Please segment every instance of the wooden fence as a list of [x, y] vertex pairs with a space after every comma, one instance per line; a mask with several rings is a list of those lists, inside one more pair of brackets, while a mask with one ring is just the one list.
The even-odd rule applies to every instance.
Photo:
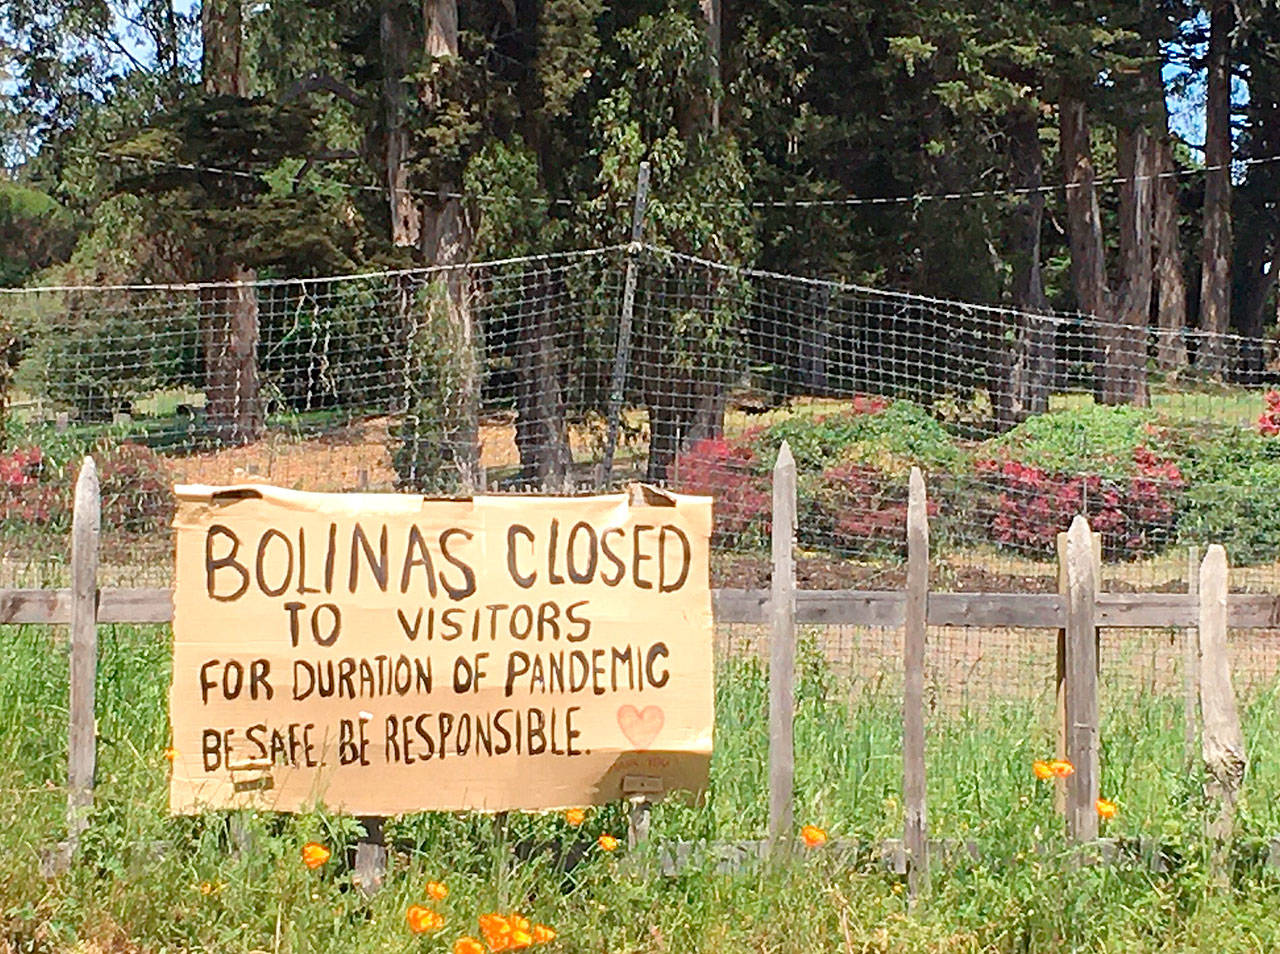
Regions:
[[[1102, 627], [1183, 629], [1184, 635], [1188, 759], [1194, 763], [1199, 711], [1204, 711], [1202, 754], [1208, 780], [1206, 791], [1219, 805], [1208, 834], [1220, 844], [1231, 836], [1232, 809], [1246, 762], [1225, 650], [1227, 628], [1280, 628], [1280, 596], [1228, 593], [1226, 554], [1221, 546], [1210, 546], [1186, 593], [1098, 593], [1100, 545], [1083, 516], [1075, 517], [1069, 531], [1059, 536], [1060, 585], [1058, 594], [942, 593], [929, 591], [929, 545], [925, 485], [919, 470], [912, 470], [909, 492], [906, 591], [797, 590], [795, 577], [796, 469], [790, 450], [784, 443], [774, 473], [771, 590], [713, 590], [716, 622], [768, 625], [771, 630], [770, 660], [769, 851], [780, 852], [792, 843], [794, 656], [798, 626], [830, 624], [903, 629], [904, 635], [903, 737], [905, 830], [902, 845], [912, 894], [926, 889], [928, 877], [928, 827], [925, 801], [924, 672], [928, 626], [1057, 629], [1059, 755], [1076, 767], [1058, 795], [1072, 837], [1084, 843], [1096, 839], [1099, 766], [1098, 635]], [[77, 484], [72, 535], [71, 589], [0, 589], [0, 624], [68, 624], [71, 631], [70, 708], [67, 841], [59, 847], [59, 866], [69, 863], [92, 806], [96, 756], [94, 690], [98, 623], [164, 623], [172, 620], [172, 593], [167, 589], [98, 589], [97, 584], [100, 500], [95, 462], [86, 457]], [[371, 836], [368, 855], [384, 859]], [[635, 830], [645, 830], [641, 804]]]

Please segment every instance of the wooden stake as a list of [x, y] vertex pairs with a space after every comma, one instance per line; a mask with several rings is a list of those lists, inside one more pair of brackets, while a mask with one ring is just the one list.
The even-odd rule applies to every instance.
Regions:
[[359, 819], [365, 830], [365, 835], [357, 842], [352, 880], [366, 897], [374, 895], [381, 887], [387, 870], [387, 849], [385, 844], [384, 827], [385, 819], [379, 816], [366, 816]]
[[[1063, 627], [1057, 631], [1056, 648], [1055, 723], [1056, 730], [1055, 747], [1055, 759], [1067, 760], [1067, 728], [1066, 705], [1067, 672], [1066, 663], [1066, 646], [1067, 630]], [[1058, 592], [1065, 598], [1068, 592], [1067, 561], [1067, 533], [1061, 532], [1056, 535], [1056, 549], [1058, 569]], [[1067, 791], [1065, 779], [1055, 779], [1054, 788], [1055, 811], [1066, 819], [1067, 813]]]
[[773, 472], [771, 634], [770, 672], [769, 817], [769, 848], [774, 853], [785, 849], [793, 824], [794, 744], [793, 739], [795, 628], [795, 589], [794, 540], [796, 525], [796, 466], [789, 444], [783, 441]]
[[[1199, 633], [1197, 628], [1189, 627], [1182, 630], [1183, 679], [1184, 683], [1184, 760], [1186, 768], [1191, 771], [1195, 766], [1198, 749], [1199, 695], [1200, 690], [1199, 667]], [[1192, 546], [1188, 549], [1187, 572], [1188, 594], [1198, 603], [1200, 566], [1199, 547]]]
[[904, 841], [908, 857], [908, 890], [912, 900], [928, 889], [929, 875], [924, 716], [924, 669], [927, 628], [929, 556], [929, 533], [925, 484], [920, 469], [913, 466], [910, 476], [907, 524], [908, 557], [904, 633], [903, 784], [905, 817]]
[[1079, 514], [1073, 520], [1067, 535], [1067, 621], [1065, 647], [1066, 679], [1065, 701], [1067, 758], [1075, 768], [1067, 783], [1067, 818], [1069, 832], [1076, 841], [1094, 841], [1098, 833], [1096, 802], [1099, 792], [1098, 642], [1096, 623], [1097, 579], [1094, 556], [1094, 540], [1087, 521]]
[[95, 710], [97, 647], [96, 615], [101, 503], [98, 473], [94, 459], [85, 457], [76, 484], [73, 515], [71, 558], [72, 585], [70, 615], [71, 653], [70, 657], [67, 843], [62, 855], [67, 864], [73, 857], [93, 807], [96, 766], [96, 721]]
[[1210, 801], [1216, 804], [1216, 812], [1207, 819], [1206, 833], [1216, 844], [1213, 861], [1218, 875], [1225, 876], [1226, 846], [1232, 835], [1236, 799], [1247, 765], [1246, 752], [1233, 689], [1226, 642], [1227, 626], [1228, 562], [1222, 545], [1213, 544], [1208, 548], [1200, 573], [1199, 630], [1200, 654], [1200, 699], [1204, 722], [1202, 752], [1206, 773], [1205, 792]]

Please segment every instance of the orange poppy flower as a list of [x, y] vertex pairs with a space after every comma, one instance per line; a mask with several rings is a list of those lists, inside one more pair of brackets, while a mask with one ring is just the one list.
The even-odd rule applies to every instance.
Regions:
[[424, 906], [415, 904], [410, 906], [406, 911], [406, 922], [411, 932], [418, 934], [440, 929], [444, 926], [444, 916]]
[[1098, 814], [1102, 819], [1107, 820], [1113, 819], [1118, 813], [1118, 807], [1115, 802], [1104, 798], [1100, 798], [1096, 800], [1095, 807]]
[[815, 848], [823, 846], [827, 840], [827, 833], [822, 828], [812, 825], [804, 825], [801, 830], [801, 838], [806, 847], [811, 848]]
[[548, 943], [556, 938], [557, 932], [549, 926], [542, 924], [537, 924], [532, 928], [533, 943], [538, 944]]
[[478, 920], [482, 936], [490, 951], [495, 952], [505, 951], [510, 946], [512, 929], [506, 918], [496, 913], [490, 913], [479, 916]]
[[601, 834], [598, 839], [598, 845], [603, 851], [610, 852], [614, 851], [619, 845], [618, 839], [611, 835], [607, 834]]
[[1042, 780], [1046, 780], [1054, 777], [1054, 772], [1052, 763], [1042, 760], [1037, 760], [1033, 762], [1033, 771], [1037, 779]]
[[167, 761], [172, 762], [175, 760], [178, 754], [176, 748], [170, 746], [165, 748], [163, 755]]
[[427, 882], [425, 889], [425, 893], [428, 898], [434, 901], [443, 901], [448, 895], [449, 891], [447, 886], [442, 882], [432, 880]]
[[323, 845], [313, 841], [304, 845], [301, 852], [303, 864], [309, 869], [314, 870], [324, 865], [331, 858], [331, 851]]
[[574, 827], [581, 825], [585, 819], [586, 813], [584, 809], [580, 808], [572, 808], [564, 811], [564, 818], [567, 824]]
[[1053, 776], [1064, 779], [1074, 774], [1075, 770], [1071, 762], [1067, 760], [1054, 760], [1049, 763]]
[[468, 936], [458, 938], [453, 947], [453, 954], [485, 954], [485, 948], [479, 941], [472, 937]]

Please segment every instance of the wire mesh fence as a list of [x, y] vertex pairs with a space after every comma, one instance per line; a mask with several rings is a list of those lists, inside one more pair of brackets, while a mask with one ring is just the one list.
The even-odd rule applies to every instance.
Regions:
[[[1056, 536], [1079, 511], [1103, 537], [1103, 589], [1186, 592], [1193, 583], [1188, 548], [1218, 541], [1229, 549], [1234, 590], [1280, 592], [1280, 397], [1269, 390], [1280, 374], [1274, 342], [1187, 332], [1174, 339], [1071, 313], [1036, 314], [731, 267], [663, 250], [615, 248], [446, 268], [307, 280], [260, 279], [246, 284], [4, 290], [0, 295], [0, 389], [6, 409], [0, 457], [0, 587], [65, 585], [72, 488], [80, 455], [94, 453], [103, 477], [102, 586], [170, 584], [172, 483], [266, 482], [316, 491], [587, 492], [641, 479], [716, 497], [712, 583], [733, 589], [769, 586], [770, 470], [782, 440], [789, 441], [799, 467], [799, 588], [901, 589], [904, 582], [908, 468], [920, 465], [929, 479], [933, 591], [1056, 592]], [[942, 834], [962, 836], [982, 824], [984, 786], [1020, 786], [1030, 759], [1052, 754], [1055, 739], [1056, 633], [1050, 630], [930, 626], [926, 668], [932, 792]], [[798, 797], [814, 806], [838, 804], [868, 832], [885, 826], [901, 778], [902, 635], [892, 627], [804, 627], [798, 679]], [[1103, 630], [1101, 649], [1103, 731], [1108, 783], [1129, 792], [1135, 831], [1176, 824], [1187, 798], [1185, 711], [1189, 671], [1181, 630]], [[721, 672], [716, 759], [745, 767], [765, 723], [768, 628], [722, 622], [715, 633]], [[1233, 631], [1230, 653], [1251, 747], [1276, 739], [1280, 630]], [[1275, 829], [1280, 777], [1263, 761], [1245, 780], [1258, 827]], [[621, 348], [624, 272], [630, 253], [637, 280], [630, 339]], [[762, 816], [726, 818], [747, 834], [760, 828]], [[622, 354], [622, 393], [610, 386]]]
[[[716, 497], [714, 583], [732, 588], [768, 585], [769, 471], [781, 441], [789, 441], [799, 466], [799, 586], [893, 588], [903, 584], [907, 470], [919, 464], [929, 479], [937, 590], [1056, 591], [1055, 537], [1078, 511], [1103, 535], [1103, 589], [1186, 591], [1188, 545], [1222, 542], [1229, 548], [1235, 588], [1274, 592], [1280, 578], [1280, 396], [1268, 392], [1279, 373], [1273, 341], [1186, 331], [1176, 336], [1070, 313], [1031, 313], [728, 266], [657, 248], [603, 249], [453, 267], [318, 279], [257, 279], [237, 284], [10, 289], [0, 293], [0, 338], [8, 342], [1, 386], [7, 405], [0, 462], [0, 583], [57, 583], [65, 557], [72, 479], [80, 454], [95, 452], [103, 475], [105, 584], [165, 584], [170, 578], [170, 484], [262, 481], [311, 490], [590, 491], [641, 478]], [[962, 648], [972, 634], [946, 636], [958, 660], [977, 652], [974, 673], [1018, 653]], [[624, 271], [629, 260], [637, 277], [630, 336], [622, 342]], [[1259, 673], [1273, 670], [1268, 641], [1253, 639]], [[1001, 675], [1013, 695], [1022, 692], [1019, 676]], [[610, 387], [621, 354], [622, 391]]]

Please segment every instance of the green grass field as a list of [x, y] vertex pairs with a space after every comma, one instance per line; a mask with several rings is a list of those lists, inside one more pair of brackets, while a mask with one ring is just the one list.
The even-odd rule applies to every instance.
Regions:
[[[672, 802], [654, 808], [651, 847], [605, 854], [593, 842], [600, 833], [626, 834], [624, 806], [593, 808], [579, 830], [557, 815], [421, 815], [387, 825], [395, 849], [386, 887], [370, 902], [353, 889], [346, 857], [359, 832], [356, 820], [323, 814], [242, 816], [251, 849], [236, 851], [225, 814], [189, 819], [166, 814], [168, 627], [103, 626], [99, 691], [100, 760], [97, 805], [77, 866], [52, 881], [39, 875], [40, 854], [63, 836], [67, 664], [65, 647], [49, 627], [0, 627], [0, 911], [0, 951], [449, 951], [460, 934], [475, 934], [479, 912], [519, 910], [560, 932], [547, 950], [562, 952], [819, 951], [1270, 951], [1280, 948], [1280, 870], [1263, 865], [1266, 839], [1280, 833], [1280, 708], [1273, 693], [1250, 697], [1243, 710], [1251, 758], [1230, 885], [1215, 885], [1207, 873], [1198, 782], [1183, 770], [1181, 701], [1117, 693], [1104, 701], [1103, 788], [1122, 808], [1106, 835], [1154, 837], [1174, 851], [1172, 871], [1156, 874], [1143, 864], [1098, 866], [1075, 864], [1054, 811], [1051, 784], [1033, 779], [1031, 761], [1051, 754], [1051, 702], [1043, 698], [930, 715], [928, 741], [931, 828], [937, 836], [976, 841], [982, 860], [956, 861], [935, 873], [932, 893], [909, 912], [901, 879], [882, 870], [870, 852], [848, 854], [845, 844], [872, 845], [901, 831], [899, 729], [897, 698], [844, 681], [807, 645], [798, 677], [796, 818], [826, 828], [834, 842], [802, 853], [794, 863], [719, 874], [704, 860], [669, 878], [644, 869], [656, 845], [677, 840], [758, 839], [766, 829], [766, 678], [750, 659], [721, 660], [712, 789], [701, 807]], [[431, 878], [447, 882], [444, 929], [418, 938], [408, 932], [403, 914]], [[300, 864], [300, 847], [313, 838], [333, 848], [333, 861], [315, 872]]]

